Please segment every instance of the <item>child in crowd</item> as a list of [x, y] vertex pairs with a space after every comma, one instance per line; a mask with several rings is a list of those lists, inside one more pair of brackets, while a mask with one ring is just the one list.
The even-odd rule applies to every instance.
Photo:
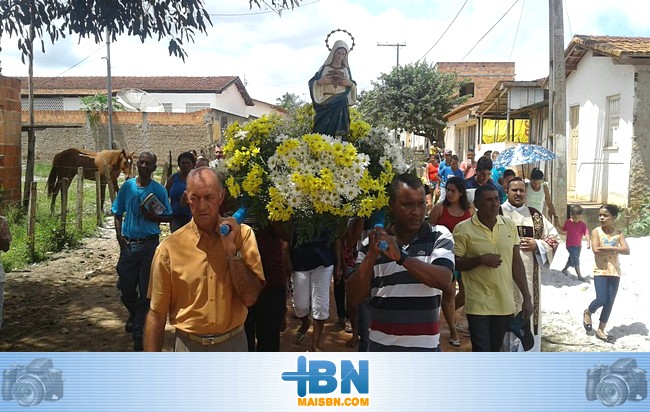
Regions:
[[571, 208], [571, 215], [570, 219], [567, 219], [561, 231], [566, 234], [566, 246], [569, 256], [565, 266], [562, 271], [565, 275], [569, 275], [568, 268], [574, 266], [578, 280], [583, 281], [584, 279], [581, 274], [580, 267], [580, 256], [583, 236], [587, 242], [587, 249], [591, 248], [590, 247], [589, 230], [586, 224], [582, 219], [583, 208], [578, 205], [573, 205]]
[[617, 206], [605, 203], [599, 210], [600, 227], [594, 229], [591, 235], [591, 242], [592, 250], [595, 256], [594, 277], [594, 284], [596, 292], [596, 298], [583, 313], [583, 325], [589, 335], [593, 332], [591, 316], [598, 308], [602, 307], [599, 326], [595, 334], [596, 338], [609, 343], [614, 343], [613, 339], [604, 332], [618, 290], [620, 278], [619, 254], [630, 255], [630, 249], [623, 234], [613, 226], [618, 216], [619, 210]]

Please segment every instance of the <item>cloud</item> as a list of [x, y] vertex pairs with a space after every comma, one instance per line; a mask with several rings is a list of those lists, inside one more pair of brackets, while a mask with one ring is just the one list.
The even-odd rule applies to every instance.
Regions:
[[[396, 63], [397, 51], [395, 47], [378, 47], [376, 43], [401, 43], [399, 59], [401, 64], [414, 62], [422, 57], [440, 37], [466, 0], [413, 0], [409, 1], [377, 0], [303, 0], [300, 7], [283, 12], [280, 18], [276, 13], [264, 13], [255, 6], [251, 9], [247, 0], [207, 0], [206, 7], [212, 15], [213, 26], [208, 29], [208, 36], [196, 33], [195, 42], [183, 45], [188, 53], [186, 61], [168, 55], [168, 40], [149, 39], [143, 44], [136, 38], [121, 37], [111, 45], [112, 73], [116, 76], [194, 76], [236, 75], [246, 80], [249, 93], [255, 98], [271, 102], [288, 91], [308, 99], [307, 81], [320, 66], [328, 53], [324, 41], [329, 31], [339, 28], [351, 31], [356, 44], [349, 57], [353, 76], [360, 89], [366, 89], [382, 73], [390, 71]], [[450, 29], [426, 57], [428, 62], [459, 61], [476, 45], [464, 61], [516, 61], [517, 80], [529, 80], [545, 76], [548, 72], [548, 2], [520, 0], [495, 28], [486, 35], [488, 31], [512, 4], [514, 0], [469, 0]], [[650, 28], [637, 0], [590, 0], [565, 0], [565, 44], [569, 42], [572, 34], [650, 36]], [[72, 36], [53, 46], [46, 41], [46, 55], [36, 54], [35, 76], [56, 76], [68, 69], [67, 76], [106, 75], [105, 49], [93, 54], [101, 45], [88, 40], [79, 42]], [[16, 39], [3, 38], [1, 55], [3, 74], [23, 76], [28, 72], [16, 50]]]

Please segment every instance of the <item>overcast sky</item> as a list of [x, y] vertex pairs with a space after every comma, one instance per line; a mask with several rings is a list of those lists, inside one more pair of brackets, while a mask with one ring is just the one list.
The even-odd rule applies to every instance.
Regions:
[[[206, 8], [212, 16], [213, 26], [208, 29], [208, 35], [197, 35], [194, 42], [186, 45], [188, 56], [185, 62], [168, 54], [166, 41], [147, 40], [143, 45], [138, 39], [123, 37], [111, 45], [112, 75], [117, 76], [238, 76], [244, 80], [248, 91], [253, 98], [273, 103], [285, 92], [294, 93], [308, 101], [307, 82], [327, 57], [325, 38], [333, 29], [346, 29], [354, 36], [355, 46], [349, 57], [353, 78], [361, 89], [368, 89], [381, 72], [388, 72], [397, 63], [396, 47], [377, 47], [378, 43], [407, 44], [399, 50], [400, 64], [412, 63], [424, 57], [430, 62], [515, 61], [517, 80], [531, 80], [548, 75], [548, 0], [304, 0], [299, 7], [279, 14], [255, 8], [249, 9], [248, 0], [206, 0]], [[565, 45], [576, 34], [622, 36], [650, 36], [650, 2], [646, 0], [564, 0]], [[53, 45], [46, 42], [46, 54], [36, 53], [34, 76], [102, 76], [106, 75], [105, 46], [91, 41], [78, 42], [76, 38], [69, 37]], [[4, 76], [27, 76], [27, 66], [20, 61], [15, 39], [3, 38], [0, 59]], [[456, 19], [444, 36], [444, 32], [458, 13]], [[339, 33], [341, 39], [348, 40], [347, 35]]]

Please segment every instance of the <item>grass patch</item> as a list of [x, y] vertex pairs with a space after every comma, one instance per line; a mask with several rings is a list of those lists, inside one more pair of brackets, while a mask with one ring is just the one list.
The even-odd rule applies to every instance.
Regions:
[[[61, 210], [60, 193], [57, 198], [54, 214], [50, 214], [50, 198], [48, 198], [46, 182], [51, 166], [50, 164], [36, 164], [34, 176], [37, 183], [37, 201], [34, 249], [33, 253], [29, 250], [27, 235], [27, 218], [26, 214], [19, 205], [5, 207], [5, 212], [10, 228], [12, 236], [12, 242], [10, 250], [2, 255], [3, 264], [6, 272], [23, 268], [29, 264], [46, 260], [50, 254], [69, 248], [77, 247], [84, 237], [89, 237], [97, 234], [96, 204], [96, 187], [94, 181], [84, 180], [83, 191], [83, 199], [82, 228], [78, 232], [76, 225], [77, 176], [72, 180], [68, 194], [68, 208], [65, 229], [61, 222]], [[104, 211], [110, 210], [110, 195], [107, 187]], [[123, 184], [123, 176], [118, 183]]]

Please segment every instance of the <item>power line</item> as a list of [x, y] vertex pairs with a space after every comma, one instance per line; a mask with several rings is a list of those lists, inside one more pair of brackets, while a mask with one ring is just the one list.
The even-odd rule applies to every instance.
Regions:
[[573, 34], [571, 24], [570, 16], [568, 6], [568, 0], [565, 0], [564, 5], [564, 7], [566, 14], [569, 27], [569, 30], [571, 38], [573, 38]]
[[469, 0], [465, 0], [465, 1], [453, 19], [449, 24], [445, 30], [428, 51], [419, 59], [415, 62], [417, 63], [425, 57], [438, 43], [443, 37], [452, 25], [465, 6]]
[[510, 7], [499, 19], [488, 31], [484, 34], [461, 60], [462, 61], [467, 57], [482, 40], [490, 33], [492, 29], [497, 26], [500, 21], [508, 14], [513, 7], [517, 4], [519, 0], [515, 0], [515, 1]]
[[84, 58], [72, 66], [61, 73], [57, 76], [55, 77], [60, 77], [67, 72], [71, 70], [101, 50], [105, 47], [103, 44], [102, 46], [93, 52], [89, 55]]
[[514, 49], [516, 42], [521, 21], [525, 4], [525, 0], [523, 0], [517, 27], [514, 38], [513, 43], [509, 57], [508, 61], [509, 60], [511, 60]]

